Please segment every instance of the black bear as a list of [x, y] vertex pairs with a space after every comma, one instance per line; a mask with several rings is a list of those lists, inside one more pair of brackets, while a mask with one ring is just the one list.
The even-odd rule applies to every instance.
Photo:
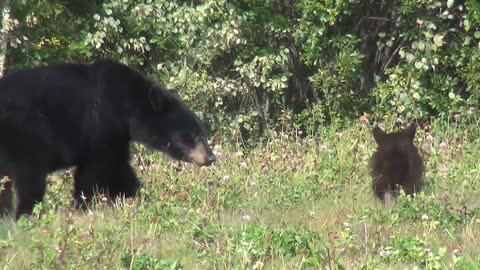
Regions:
[[[75, 166], [74, 181], [74, 197], [77, 205], [82, 205], [85, 197], [89, 200], [97, 189], [113, 197], [118, 196], [133, 197], [141, 186], [130, 164], [129, 142], [136, 141], [166, 153], [174, 159], [195, 163], [200, 166], [207, 166], [215, 162], [215, 157], [206, 141], [206, 131], [200, 120], [180, 99], [177, 95], [156, 85], [138, 72], [125, 65], [107, 59], [90, 64], [61, 64], [32, 68], [11, 73], [0, 79], [0, 177], [5, 176], [13, 180], [18, 200], [16, 212], [17, 219], [24, 214], [31, 214], [35, 204], [42, 201], [46, 187], [46, 175], [59, 169]], [[5, 181], [0, 199], [3, 208], [9, 208], [11, 182]]]
[[376, 195], [380, 200], [385, 201], [385, 196], [388, 195], [394, 198], [398, 195], [399, 187], [402, 187], [406, 194], [411, 195], [420, 191], [423, 187], [423, 181], [424, 167], [423, 160], [413, 142], [416, 131], [416, 124], [411, 124], [404, 130], [387, 134], [377, 126], [373, 130], [373, 135], [378, 147], [377, 151], [372, 156], [370, 162], [371, 176], [373, 180], [373, 189]]

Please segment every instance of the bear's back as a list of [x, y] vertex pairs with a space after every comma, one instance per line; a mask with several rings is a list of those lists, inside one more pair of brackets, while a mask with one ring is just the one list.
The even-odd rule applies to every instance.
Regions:
[[[104, 93], [113, 89], [97, 73], [92, 65], [74, 64], [59, 64], [22, 70], [8, 74], [0, 80], [0, 128], [9, 130], [8, 134], [1, 137], [0, 146], [0, 151], [7, 152], [9, 157], [16, 153], [38, 152], [38, 148], [42, 150], [45, 159], [52, 160], [52, 164], [57, 164], [61, 167], [79, 159], [87, 151], [96, 145], [100, 145], [115, 133], [119, 137], [126, 138], [128, 132], [125, 127], [125, 120], [118, 112], [117, 105]], [[21, 144], [8, 145], [20, 135], [27, 141]], [[121, 102], [117, 98], [114, 102]]]

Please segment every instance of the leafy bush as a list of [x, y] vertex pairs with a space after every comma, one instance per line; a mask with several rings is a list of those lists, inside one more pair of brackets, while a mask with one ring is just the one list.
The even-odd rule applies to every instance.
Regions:
[[352, 120], [366, 112], [374, 112], [379, 120], [386, 115], [424, 120], [434, 117], [449, 117], [455, 115], [470, 115], [478, 110], [480, 104], [479, 73], [480, 4], [472, 0], [459, 3], [452, 1], [373, 1], [343, 0], [330, 2], [311, 0], [289, 1], [264, 1], [250, 0], [234, 1], [218, 0], [196, 1], [110, 0], [98, 1], [86, 0], [73, 3], [62, 1], [29, 0], [6, 2], [12, 11], [12, 18], [2, 24], [2, 33], [11, 33], [7, 55], [7, 72], [28, 66], [67, 61], [89, 61], [106, 57], [116, 59], [134, 66], [159, 80], [168, 87], [178, 89], [185, 100], [191, 104], [208, 123], [210, 128], [229, 138], [243, 139], [263, 134], [267, 129], [281, 129], [293, 127], [314, 130], [318, 125], [335, 120]]
[[480, 6], [476, 1], [467, 1], [466, 5], [455, 4], [451, 1], [442, 2], [434, 1], [403, 1], [399, 8], [398, 23], [400, 32], [393, 36], [389, 36], [385, 46], [392, 46], [398, 50], [399, 62], [395, 67], [387, 69], [385, 73], [389, 77], [384, 81], [379, 81], [377, 89], [371, 93], [377, 98], [377, 108], [379, 112], [402, 115], [412, 118], [424, 119], [429, 116], [452, 116], [457, 113], [464, 114], [479, 106], [479, 84], [476, 78], [480, 67], [477, 60], [479, 56], [478, 48], [480, 35], [478, 30]]

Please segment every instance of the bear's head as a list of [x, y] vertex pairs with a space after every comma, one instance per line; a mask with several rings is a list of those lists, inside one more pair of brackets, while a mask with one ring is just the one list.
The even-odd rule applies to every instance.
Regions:
[[406, 129], [401, 131], [390, 133], [388, 134], [377, 126], [373, 130], [373, 135], [375, 140], [378, 145], [378, 151], [384, 159], [395, 159], [400, 156], [407, 156], [408, 151], [416, 150], [413, 140], [416, 132], [416, 124], [410, 124]]
[[133, 139], [137, 140], [165, 153], [175, 159], [187, 162], [193, 162], [200, 166], [209, 166], [217, 159], [208, 145], [206, 138], [207, 135], [205, 127], [195, 113], [184, 104], [176, 93], [172, 91], [168, 91], [156, 86], [148, 88], [148, 104], [143, 104], [148, 108], [143, 108], [141, 113], [131, 124], [131, 131]]

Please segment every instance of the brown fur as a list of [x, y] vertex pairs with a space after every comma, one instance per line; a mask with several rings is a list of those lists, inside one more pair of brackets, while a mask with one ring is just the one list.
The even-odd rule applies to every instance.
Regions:
[[377, 126], [373, 129], [373, 135], [378, 147], [377, 151], [372, 156], [370, 162], [371, 174], [373, 182], [372, 184], [375, 195], [381, 200], [384, 201], [387, 192], [395, 198], [397, 195], [401, 186], [407, 195], [412, 195], [422, 190], [424, 183], [424, 163], [416, 147], [413, 142], [416, 130], [415, 124], [412, 124], [404, 130], [387, 134]]

